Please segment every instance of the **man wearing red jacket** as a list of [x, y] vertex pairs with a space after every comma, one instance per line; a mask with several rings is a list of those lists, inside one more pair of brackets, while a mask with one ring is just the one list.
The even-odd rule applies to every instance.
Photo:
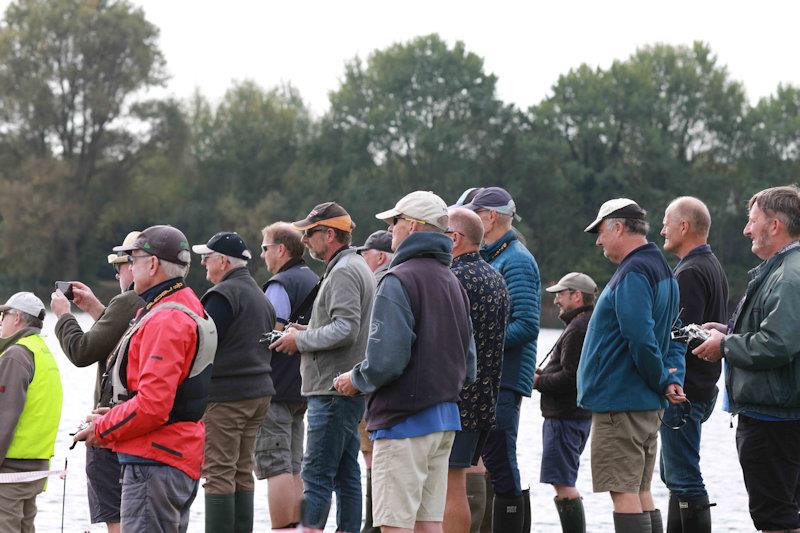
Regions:
[[188, 526], [189, 509], [197, 493], [203, 455], [205, 430], [201, 419], [205, 409], [217, 339], [213, 321], [207, 318], [200, 301], [184, 280], [190, 261], [189, 244], [184, 234], [172, 226], [154, 226], [144, 230], [132, 245], [113, 248], [131, 255], [134, 289], [146, 303], [124, 335], [108, 362], [108, 378], [103, 388], [111, 391], [113, 408], [89, 415], [90, 426], [76, 435], [75, 440], [85, 440], [87, 446], [109, 447], [116, 452], [123, 469], [122, 480], [121, 527], [126, 533], [143, 532], [185, 532]]

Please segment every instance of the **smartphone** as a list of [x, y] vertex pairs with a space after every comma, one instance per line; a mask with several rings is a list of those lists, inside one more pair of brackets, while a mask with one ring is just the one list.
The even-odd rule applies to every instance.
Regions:
[[68, 300], [72, 301], [74, 296], [71, 283], [64, 281], [55, 281], [55, 288], [61, 291]]

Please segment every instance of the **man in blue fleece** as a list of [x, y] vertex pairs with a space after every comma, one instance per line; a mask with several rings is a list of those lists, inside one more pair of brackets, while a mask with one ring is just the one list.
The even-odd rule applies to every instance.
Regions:
[[470, 316], [470, 304], [467, 294], [449, 267], [452, 260], [452, 240], [445, 233], [448, 228], [447, 205], [432, 192], [416, 191], [401, 199], [394, 208], [375, 215], [389, 224], [395, 256], [390, 269], [379, 284], [373, 311], [365, 360], [334, 381], [335, 388], [343, 394], [367, 393], [367, 428], [374, 442], [372, 477], [373, 501], [373, 524], [385, 532], [404, 531], [441, 532], [444, 511], [449, 458], [455, 431], [461, 430], [458, 400], [462, 386], [475, 380], [476, 355]]
[[597, 234], [596, 244], [608, 259], [619, 266], [599, 297], [587, 331], [577, 374], [578, 405], [592, 412], [591, 445], [591, 463], [594, 492], [610, 492], [614, 507], [614, 523], [616, 532], [660, 533], [663, 529], [660, 511], [655, 508], [650, 487], [656, 456], [660, 414], [668, 402], [680, 403], [686, 400], [682, 387], [685, 368], [685, 345], [670, 340], [671, 327], [678, 322], [679, 304], [678, 285], [662, 253], [656, 245], [647, 241], [646, 212], [632, 200], [618, 197], [603, 204], [596, 218], [584, 231]]
[[480, 190], [465, 207], [478, 214], [484, 227], [484, 245], [481, 249], [482, 258], [503, 275], [511, 302], [506, 332], [500, 387], [496, 409], [496, 429], [490, 431], [483, 450], [482, 459], [490, 475], [494, 498], [492, 509], [492, 530], [496, 533], [518, 533], [530, 530], [530, 516], [523, 511], [530, 508], [529, 491], [522, 490], [517, 460], [516, 447], [522, 396], [531, 397], [535, 370], [539, 326], [541, 291], [539, 268], [533, 256], [520, 240], [519, 235], [512, 226], [513, 219], [518, 217], [514, 200], [505, 189], [498, 187], [487, 187]]

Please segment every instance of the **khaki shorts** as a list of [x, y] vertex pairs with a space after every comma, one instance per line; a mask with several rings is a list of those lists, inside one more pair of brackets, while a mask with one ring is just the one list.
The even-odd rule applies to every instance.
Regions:
[[366, 420], [362, 418], [361, 422], [360, 422], [358, 427], [360, 442], [360, 451], [366, 453], [373, 453], [373, 443], [366, 428], [367, 426]]
[[645, 411], [602, 413], [593, 413], [591, 431], [591, 464], [593, 487], [594, 492], [638, 493], [644, 491], [649, 491], [657, 454], [657, 439], [660, 422], [659, 417], [660, 411]]
[[433, 433], [418, 437], [403, 439], [379, 439], [374, 442], [372, 478], [373, 504], [373, 525], [378, 526], [388, 526], [413, 529], [416, 521], [442, 522], [443, 518], [447, 488], [448, 463], [455, 431]]

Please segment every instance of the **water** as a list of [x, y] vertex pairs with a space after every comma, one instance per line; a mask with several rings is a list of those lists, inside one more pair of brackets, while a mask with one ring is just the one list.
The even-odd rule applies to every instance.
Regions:
[[[65, 532], [105, 532], [104, 526], [90, 524], [86, 492], [84, 446], [79, 444], [73, 451], [68, 451], [71, 440], [68, 434], [91, 409], [95, 368], [75, 368], [64, 356], [53, 333], [55, 318], [49, 314], [45, 322], [46, 339], [59, 364], [64, 390], [64, 407], [56, 445], [56, 454], [51, 464], [53, 469], [63, 467], [65, 458], [69, 459], [69, 474], [66, 481]], [[730, 416], [721, 410], [719, 401], [715, 412], [703, 426], [704, 433], [701, 449], [701, 465], [711, 500], [718, 504], [712, 511], [715, 532], [754, 531], [747, 509], [747, 499], [734, 442], [735, 430], [729, 428]], [[523, 399], [518, 449], [518, 454], [523, 486], [530, 485], [532, 498], [533, 532], [560, 532], [557, 513], [552, 502], [554, 492], [550, 486], [538, 483], [541, 454], [541, 430], [542, 422], [538, 393], [532, 398]], [[606, 493], [592, 494], [589, 461], [589, 448], [588, 444], [582, 459], [577, 485], [583, 496], [587, 519], [587, 531], [599, 533], [613, 531], [611, 499]], [[36, 521], [37, 530], [45, 532], [60, 531], [63, 481], [51, 477], [48, 489], [36, 499], [39, 509]], [[257, 481], [254, 532], [270, 531], [267, 501], [266, 481]], [[202, 532], [204, 528], [204, 498], [202, 486], [191, 510], [190, 532]], [[663, 510], [665, 520], [668, 494], [659, 477], [657, 465], [652, 487], [657, 506]], [[559, 330], [542, 330], [539, 341], [539, 354], [546, 354], [558, 336]], [[91, 326], [91, 318], [82, 315], [79, 319], [86, 329]], [[335, 531], [334, 511], [326, 531]]]

